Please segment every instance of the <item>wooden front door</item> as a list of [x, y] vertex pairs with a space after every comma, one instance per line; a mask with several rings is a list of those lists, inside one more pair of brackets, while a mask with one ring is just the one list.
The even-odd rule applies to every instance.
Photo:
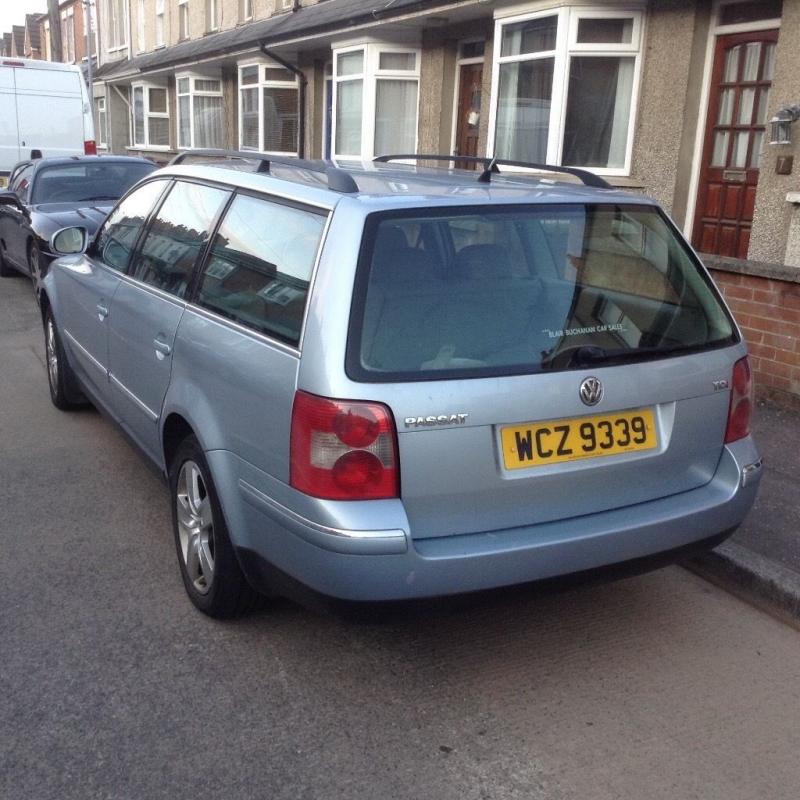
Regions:
[[465, 64], [460, 66], [455, 148], [454, 155], [478, 156], [478, 144], [481, 114], [481, 101], [483, 68], [482, 64]]
[[739, 258], [747, 258], [762, 148], [765, 144], [769, 95], [774, 68], [778, 30], [766, 31], [718, 37], [716, 46], [692, 243], [701, 252]]

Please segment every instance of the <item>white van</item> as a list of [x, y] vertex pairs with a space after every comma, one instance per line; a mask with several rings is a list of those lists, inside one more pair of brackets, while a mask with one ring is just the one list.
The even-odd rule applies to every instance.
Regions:
[[0, 184], [4, 184], [11, 169], [18, 161], [31, 158], [34, 150], [44, 157], [96, 153], [94, 127], [86, 84], [79, 66], [39, 60], [21, 59], [0, 59]]

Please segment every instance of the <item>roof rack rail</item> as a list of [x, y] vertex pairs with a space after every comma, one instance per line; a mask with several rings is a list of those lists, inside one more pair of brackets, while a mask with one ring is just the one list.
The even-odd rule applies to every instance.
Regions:
[[270, 164], [277, 164], [326, 175], [328, 188], [341, 193], [357, 193], [359, 189], [354, 179], [348, 172], [325, 161], [266, 155], [254, 152], [233, 150], [209, 149], [185, 151], [178, 154], [169, 162], [169, 166], [182, 164], [189, 158], [212, 158], [232, 160], [257, 161], [258, 165], [256, 169], [256, 173], [270, 173]]
[[584, 185], [597, 188], [612, 188], [603, 178], [587, 170], [571, 167], [556, 166], [552, 165], [487, 157], [438, 154], [394, 154], [377, 156], [373, 162], [387, 163], [392, 161], [409, 160], [422, 161], [420, 160], [441, 161], [469, 164], [483, 164], [484, 170], [478, 178], [478, 182], [490, 183], [492, 174], [500, 174], [499, 166], [518, 167], [543, 171], [569, 174], [579, 178]]

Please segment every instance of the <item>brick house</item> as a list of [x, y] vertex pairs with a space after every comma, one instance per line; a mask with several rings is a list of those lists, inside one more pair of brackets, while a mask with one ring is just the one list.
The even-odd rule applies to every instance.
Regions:
[[[102, 47], [94, 88], [100, 145], [113, 152], [138, 153], [164, 161], [183, 148], [219, 147], [320, 157], [368, 159], [385, 151], [475, 154], [586, 167], [600, 173], [612, 184], [656, 197], [699, 250], [718, 258], [710, 263], [741, 289], [743, 278], [724, 259], [800, 268], [800, 159], [800, 124], [785, 124], [776, 140], [770, 120], [783, 115], [791, 119], [800, 100], [800, 0], [413, 0], [97, 0]], [[776, 368], [773, 389], [800, 392], [799, 346], [788, 369]], [[754, 329], [747, 333], [758, 346], [769, 331]], [[788, 332], [800, 339], [800, 320], [781, 319], [798, 329]], [[794, 282], [790, 269], [784, 276], [762, 278]], [[794, 288], [785, 296], [796, 304]]]
[[[59, 9], [63, 56], [62, 61], [68, 63], [85, 64], [87, 53], [86, 20], [86, 13], [83, 0], [63, 0], [59, 4]], [[50, 32], [50, 22], [47, 14], [37, 15], [42, 50], [45, 55], [41, 56], [52, 61], [52, 46]], [[92, 38], [92, 52], [96, 55], [97, 45], [96, 36]], [[96, 26], [93, 21], [93, 29], [96, 33]]]

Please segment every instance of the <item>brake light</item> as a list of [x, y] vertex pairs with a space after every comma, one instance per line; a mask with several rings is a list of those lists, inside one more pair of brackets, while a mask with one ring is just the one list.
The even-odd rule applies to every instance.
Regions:
[[725, 437], [725, 443], [734, 442], [750, 434], [750, 425], [753, 407], [753, 383], [748, 358], [744, 357], [734, 364], [732, 376], [730, 401], [727, 425]]
[[95, 140], [86, 140], [84, 143], [84, 149], [85, 155], [97, 155], [97, 148]]
[[399, 474], [396, 429], [391, 411], [385, 405], [371, 402], [339, 401], [297, 391], [292, 412], [290, 458], [290, 483], [295, 489], [310, 495], [326, 499], [358, 500], [394, 498], [399, 496]]

